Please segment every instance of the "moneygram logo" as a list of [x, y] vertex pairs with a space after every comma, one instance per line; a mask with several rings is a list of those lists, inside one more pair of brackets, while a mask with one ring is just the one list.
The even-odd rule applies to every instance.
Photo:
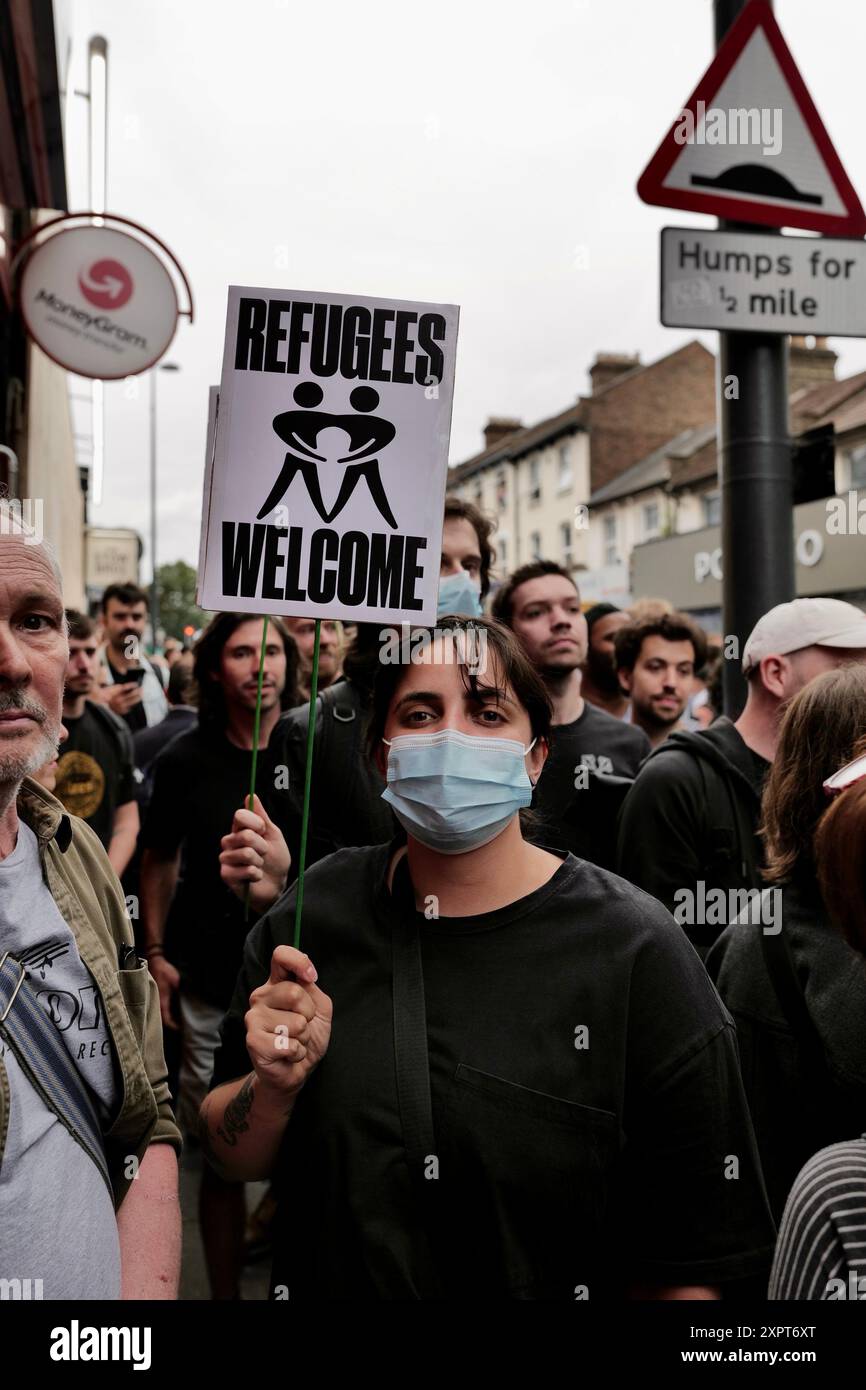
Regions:
[[119, 309], [128, 302], [132, 295], [134, 287], [132, 277], [123, 264], [113, 259], [99, 259], [79, 274], [78, 283], [84, 297], [94, 306], [104, 309]]

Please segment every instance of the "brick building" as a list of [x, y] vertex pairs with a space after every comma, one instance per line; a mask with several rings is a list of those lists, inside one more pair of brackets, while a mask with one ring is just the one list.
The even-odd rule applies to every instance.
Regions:
[[[489, 420], [482, 452], [452, 470], [450, 488], [497, 518], [498, 571], [501, 575], [534, 558], [556, 559], [574, 574], [586, 604], [605, 599], [625, 605], [641, 593], [665, 596], [714, 626], [719, 622], [721, 552], [719, 546], [721, 499], [717, 470], [714, 357], [695, 340], [649, 365], [624, 354], [599, 353], [590, 371], [592, 391], [564, 411], [528, 428], [512, 417]], [[814, 536], [814, 520], [827, 498], [866, 488], [866, 372], [841, 381], [835, 377], [836, 355], [822, 339], [793, 338], [789, 356], [789, 401], [798, 525], [798, 591], [844, 593], [858, 603], [866, 582], [860, 538], [860, 580], [849, 570], [857, 561], [857, 537]]]
[[682, 432], [703, 427], [714, 417], [714, 359], [696, 340], [644, 366], [637, 357], [600, 352], [590, 370], [591, 393], [556, 415], [529, 427], [512, 418], [491, 418], [485, 430], [485, 447], [480, 453], [452, 469], [449, 488], [497, 518], [498, 568], [502, 574], [535, 557], [553, 558], [580, 575], [581, 589], [589, 599], [627, 585], [625, 569], [607, 572], [603, 551], [596, 555], [587, 508], [591, 495]]

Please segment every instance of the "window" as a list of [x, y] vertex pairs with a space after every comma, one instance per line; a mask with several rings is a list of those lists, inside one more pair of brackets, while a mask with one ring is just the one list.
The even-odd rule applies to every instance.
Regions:
[[615, 515], [608, 514], [603, 519], [604, 555], [604, 563], [608, 565], [617, 563], [617, 519]]
[[570, 566], [573, 558], [572, 543], [572, 527], [570, 522], [564, 522], [560, 524], [560, 535], [563, 561], [563, 565]]
[[531, 559], [537, 560], [542, 558], [541, 541], [541, 533], [537, 531], [531, 533], [530, 539]]
[[716, 526], [721, 524], [721, 498], [718, 490], [704, 495], [703, 499], [704, 515], [704, 522], [705, 526]]
[[500, 538], [498, 542], [498, 558], [500, 566], [504, 572], [508, 568], [507, 548], [507, 543], [504, 538]]
[[483, 482], [480, 474], [475, 483], [474, 496], [475, 505], [480, 509], [483, 503]]
[[505, 467], [499, 467], [496, 472], [495, 483], [497, 509], [501, 512], [506, 509], [507, 501], [507, 477]]
[[657, 502], [644, 504], [643, 509], [643, 529], [645, 538], [652, 538], [658, 535], [660, 527], [659, 518], [659, 506]]
[[862, 444], [847, 451], [851, 469], [850, 487], [855, 488], [866, 487], [866, 444]]
[[559, 447], [558, 460], [558, 491], [566, 491], [571, 487], [572, 481], [572, 475], [569, 449], [567, 444], [561, 444]]
[[538, 502], [541, 498], [540, 466], [537, 457], [533, 457], [530, 461], [530, 485], [529, 494], [531, 502]]

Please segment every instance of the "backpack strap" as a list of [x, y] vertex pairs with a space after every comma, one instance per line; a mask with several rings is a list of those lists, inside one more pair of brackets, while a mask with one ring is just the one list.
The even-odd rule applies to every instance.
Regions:
[[705, 878], [712, 875], [721, 863], [730, 861], [744, 886], [760, 886], [756, 839], [728, 774], [713, 766], [713, 775], [709, 775], [707, 766], [702, 758], [697, 758], [703, 793], [707, 839], [707, 853], [700, 869]]
[[[327, 774], [324, 770], [335, 760], [338, 764], [334, 769], [336, 776], [327, 781], [327, 785], [342, 785], [344, 793], [344, 804], [349, 802], [357, 779], [359, 762], [359, 747], [363, 722], [359, 717], [348, 686], [345, 681], [339, 681], [324, 690], [319, 697], [322, 710], [322, 722], [317, 750], [320, 785], [326, 785]], [[332, 813], [338, 808], [329, 808]]]
[[340, 680], [325, 689], [322, 693], [323, 706], [332, 708], [333, 717], [338, 721], [344, 723], [355, 721], [359, 724], [356, 708], [351, 696], [349, 687], [345, 680]]
[[95, 1109], [81, 1077], [61, 1037], [50, 1021], [29, 984], [25, 967], [7, 952], [0, 959], [0, 1036], [10, 1048], [27, 1076], [48, 1107], [97, 1167], [113, 1199], [113, 1192], [105, 1157], [101, 1128]]

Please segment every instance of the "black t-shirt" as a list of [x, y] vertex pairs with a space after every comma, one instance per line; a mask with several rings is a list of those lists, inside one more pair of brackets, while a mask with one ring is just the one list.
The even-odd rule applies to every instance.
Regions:
[[[152, 791], [141, 835], [141, 846], [172, 854], [183, 846], [181, 875], [166, 925], [166, 953], [180, 971], [184, 987], [217, 1007], [228, 1007], [242, 957], [243, 943], [255, 914], [245, 924], [243, 902], [221, 881], [219, 859], [222, 837], [230, 832], [234, 812], [244, 805], [249, 792], [252, 752], [235, 746], [221, 733], [195, 728], [173, 740], [152, 764]], [[267, 808], [275, 781], [273, 756], [267, 749], [259, 749], [255, 790]]]
[[[613, 875], [567, 856], [548, 883], [506, 908], [469, 918], [429, 920], [415, 909], [411, 888], [398, 867], [393, 898], [384, 883], [392, 845], [340, 851], [312, 868], [306, 883], [302, 943], [318, 969], [318, 984], [334, 1001], [330, 1050], [298, 1097], [274, 1173], [281, 1193], [273, 1279], [294, 1300], [453, 1298], [590, 1299], [618, 1296], [629, 1281], [714, 1285], [768, 1273], [774, 1239], [737, 1063], [733, 1025], [683, 933], [656, 902]], [[413, 1188], [403, 1144], [395, 1075], [391, 923], [394, 912], [418, 926], [422, 949], [437, 1178]], [[274, 946], [293, 941], [294, 889], [253, 928], [215, 1062], [214, 1085], [250, 1072], [243, 1019], [251, 991], [267, 979]]]
[[581, 717], [569, 724], [552, 726], [550, 752], [534, 793], [532, 806], [539, 819], [538, 830], [530, 833], [538, 842], [612, 868], [615, 860], [617, 815], [627, 787], [604, 782], [607, 777], [633, 779], [652, 748], [645, 733], [586, 702]]
[[69, 812], [87, 821], [107, 849], [112, 836], [115, 812], [121, 806], [135, 799], [135, 787], [131, 738], [122, 721], [104, 708], [98, 708], [86, 701], [83, 715], [76, 719], [62, 717], [69, 736], [61, 746], [58, 762], [55, 795]]
[[[132, 734], [147, 728], [147, 718], [143, 700], [133, 706], [119, 717], [123, 719]], [[120, 673], [116, 671], [107, 657], [107, 663], [112, 679], [112, 683], [120, 683]]]

